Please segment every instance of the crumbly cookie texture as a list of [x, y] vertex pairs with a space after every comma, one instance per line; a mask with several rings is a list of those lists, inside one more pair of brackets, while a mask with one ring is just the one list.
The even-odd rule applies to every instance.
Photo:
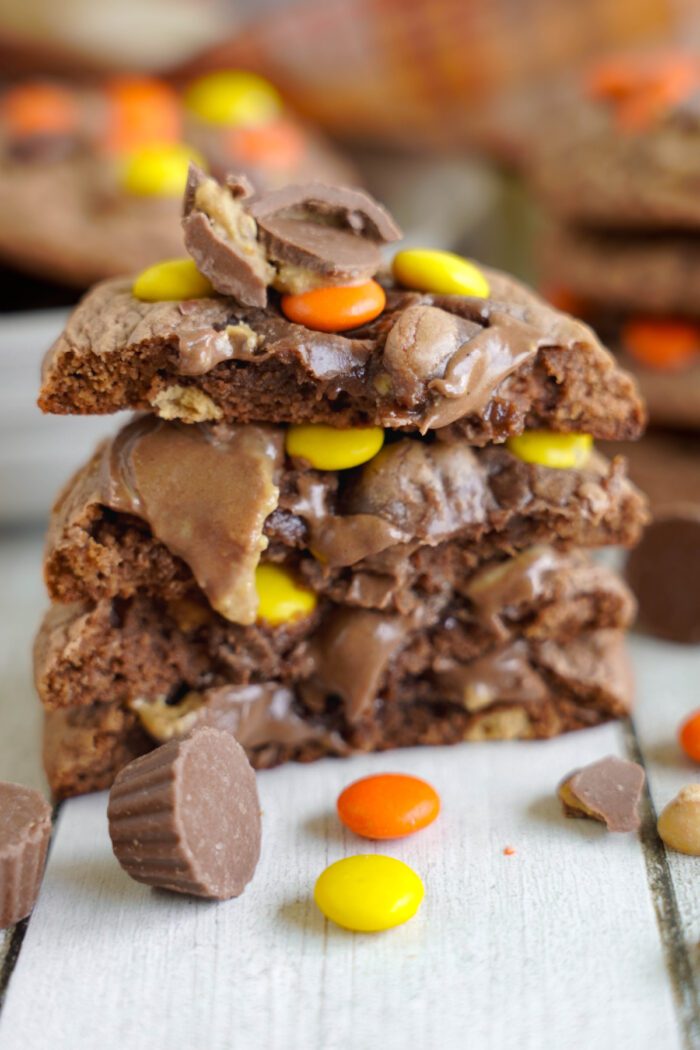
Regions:
[[[635, 606], [625, 585], [612, 572], [579, 553], [563, 554], [543, 545], [528, 549], [515, 558], [492, 563], [466, 578], [458, 594], [445, 585], [438, 568], [423, 585], [423, 600], [401, 611], [334, 602], [320, 592], [315, 610], [291, 622], [273, 627], [262, 622], [247, 626], [234, 624], [212, 611], [200, 597], [165, 601], [136, 594], [133, 598], [54, 605], [45, 620], [35, 646], [36, 686], [47, 709], [110, 700], [121, 702], [200, 689], [209, 684], [263, 684], [271, 679], [286, 683], [306, 682], [307, 700], [313, 693], [334, 693], [350, 715], [370, 704], [384, 675], [391, 672], [388, 689], [393, 700], [406, 694], [406, 675], [430, 675], [430, 684], [421, 686], [424, 696], [455, 699], [473, 712], [493, 702], [493, 691], [462, 674], [461, 661], [472, 661], [493, 650], [509, 650], [519, 640], [573, 642], [581, 632], [628, 626]], [[534, 695], [542, 691], [538, 683], [533, 684]]]
[[334, 696], [273, 680], [260, 685], [211, 687], [185, 694], [178, 717], [162, 718], [164, 700], [158, 696], [140, 701], [73, 706], [46, 712], [44, 747], [45, 769], [54, 794], [64, 797], [109, 786], [119, 770], [136, 755], [148, 752], [163, 739], [176, 739], [197, 725], [211, 725], [233, 733], [246, 750], [253, 767], [266, 768], [289, 760], [310, 761], [328, 754], [340, 755], [405, 746], [447, 744], [468, 740], [542, 738], [593, 725], [623, 714], [629, 709], [632, 688], [621, 630], [586, 631], [570, 643], [519, 639], [513, 646], [491, 652], [488, 658], [463, 663], [462, 691], [471, 676], [471, 689], [481, 694], [488, 689], [492, 701], [472, 710], [464, 701], [465, 692], [430, 699], [429, 675], [406, 675], [408, 686], [394, 701], [384, 692], [353, 721], [339, 711]]
[[191, 426], [144, 417], [129, 425], [103, 446], [67, 486], [54, 508], [46, 548], [45, 576], [51, 598], [60, 602], [132, 596], [140, 591], [169, 601], [196, 592], [219, 607], [233, 622], [251, 622], [243, 590], [234, 603], [232, 565], [250, 576], [259, 557], [287, 565], [317, 592], [335, 600], [384, 609], [409, 610], [437, 590], [459, 587], [466, 574], [488, 561], [544, 542], [563, 548], [635, 543], [647, 518], [644, 498], [626, 478], [624, 461], [618, 457], [609, 462], [594, 452], [580, 469], [553, 469], [524, 462], [502, 446], [481, 449], [405, 437], [386, 445], [377, 457], [354, 472], [315, 471], [283, 454], [284, 430], [272, 427]]

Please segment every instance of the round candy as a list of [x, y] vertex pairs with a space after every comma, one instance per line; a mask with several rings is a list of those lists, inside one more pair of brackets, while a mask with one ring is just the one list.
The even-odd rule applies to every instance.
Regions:
[[315, 330], [329, 332], [338, 332], [357, 327], [377, 317], [383, 311], [386, 301], [384, 289], [373, 279], [360, 284], [345, 286], [330, 286], [311, 290], [303, 293], [282, 295], [281, 309], [289, 320]]
[[217, 125], [247, 126], [266, 123], [277, 117], [282, 109], [281, 98], [275, 88], [263, 78], [251, 72], [230, 70], [217, 72], [202, 77], [190, 84], [185, 93], [185, 103], [189, 110], [202, 120]]
[[184, 192], [190, 162], [193, 161], [202, 167], [206, 164], [203, 159], [194, 149], [183, 144], [157, 145], [145, 146], [131, 153], [125, 160], [121, 179], [123, 189], [128, 193], [137, 196], [177, 197]]
[[700, 762], [700, 709], [686, 719], [682, 725], [679, 732], [679, 739], [681, 747], [687, 756], [696, 762]]
[[214, 291], [209, 281], [197, 269], [193, 260], [189, 258], [165, 261], [148, 267], [137, 276], [132, 287], [132, 293], [136, 299], [147, 302], [186, 300], [207, 297], [213, 295]]
[[436, 294], [451, 294], [486, 298], [490, 292], [490, 286], [484, 274], [470, 261], [450, 252], [426, 249], [408, 249], [396, 253], [393, 262], [393, 274], [397, 282], [405, 287]]
[[440, 798], [430, 784], [417, 777], [395, 773], [367, 776], [349, 785], [340, 795], [337, 802], [338, 815], [343, 824], [358, 835], [375, 840], [400, 838], [411, 834], [427, 826], [435, 820], [440, 810]]
[[75, 130], [78, 120], [78, 108], [73, 94], [66, 88], [47, 82], [36, 82], [18, 85], [5, 93], [1, 105], [1, 114], [11, 137], [21, 138], [27, 136], [49, 134], [60, 135], [70, 133]]
[[508, 450], [525, 462], [556, 469], [581, 468], [588, 459], [593, 446], [592, 438], [589, 434], [559, 433], [541, 430], [532, 430], [509, 438], [506, 443]]
[[370, 932], [388, 929], [404, 923], [416, 913], [424, 896], [423, 883], [417, 874], [403, 862], [387, 856], [370, 854], [349, 857], [332, 864], [319, 876], [314, 889], [314, 901], [325, 916], [340, 926], [352, 930]]
[[119, 77], [111, 81], [106, 87], [107, 107], [107, 119], [104, 137], [104, 146], [115, 152], [124, 152], [155, 144], [162, 145], [177, 142], [181, 133], [181, 109], [177, 93], [166, 83], [150, 77]]
[[700, 325], [685, 321], [653, 319], [637, 319], [627, 322], [622, 329], [622, 343], [627, 352], [640, 363], [649, 368], [666, 371], [679, 370], [689, 366], [700, 353]]
[[225, 141], [229, 154], [244, 164], [282, 170], [295, 167], [300, 163], [305, 147], [304, 136], [300, 129], [287, 120], [278, 120], [267, 124], [248, 127], [234, 127], [227, 133]]
[[291, 572], [283, 567], [270, 563], [257, 566], [255, 580], [258, 597], [258, 619], [275, 626], [295, 620], [312, 613], [317, 603], [316, 595], [308, 588], [300, 584]]
[[700, 783], [692, 783], [681, 789], [679, 793], [664, 809], [658, 818], [657, 829], [660, 836], [668, 847], [679, 852], [700, 857]]
[[289, 456], [307, 461], [313, 468], [321, 470], [342, 470], [357, 466], [370, 460], [380, 451], [384, 441], [384, 430], [378, 427], [340, 429], [322, 424], [298, 424], [289, 427], [286, 434], [286, 450]]

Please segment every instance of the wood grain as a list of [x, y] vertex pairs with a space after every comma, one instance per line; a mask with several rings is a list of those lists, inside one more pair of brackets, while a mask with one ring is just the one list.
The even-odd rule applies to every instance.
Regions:
[[[179, 1047], [364, 1048], [377, 1043], [388, 1050], [404, 1049], [408, 1036], [416, 1046], [461, 1047], [467, 1030], [477, 1046], [542, 1050], [543, 1033], [558, 1047], [682, 1045], [641, 852], [636, 837], [610, 836], [598, 825], [563, 820], [552, 794], [553, 784], [575, 765], [622, 747], [619, 729], [608, 727], [546, 745], [465, 745], [447, 752], [428, 750], [276, 770], [260, 776], [265, 834], [263, 858], [251, 888], [238, 900], [219, 906], [171, 897], [132, 883], [115, 864], [106, 834], [104, 794], [73, 801], [63, 807], [40, 902], [30, 924], [2, 1016], [0, 1045], [5, 1049], [92, 1046], [99, 1030], [102, 1046], [157, 1049]], [[325, 923], [309, 898], [315, 878], [332, 859], [377, 848], [407, 861], [424, 877], [428, 895], [416, 921], [386, 935], [352, 935]], [[331, 810], [338, 791], [350, 779], [378, 769], [412, 770], [431, 779], [445, 800], [439, 823], [406, 842], [376, 847], [341, 831]], [[507, 844], [516, 848], [515, 856], [503, 856]], [[50, 1034], [43, 1018], [52, 1017]]]

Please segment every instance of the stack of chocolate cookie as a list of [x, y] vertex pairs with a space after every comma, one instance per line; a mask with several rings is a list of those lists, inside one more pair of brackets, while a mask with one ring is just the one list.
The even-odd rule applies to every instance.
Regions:
[[53, 604], [36, 640], [36, 682], [46, 713], [45, 762], [51, 786], [58, 797], [106, 787], [129, 759], [205, 723], [232, 731], [256, 766], [416, 744], [548, 736], [600, 722], [628, 711], [631, 690], [622, 639], [634, 605], [623, 583], [582, 549], [636, 541], [646, 513], [643, 497], [626, 478], [623, 459], [608, 461], [591, 448], [591, 438], [634, 439], [643, 427], [643, 410], [634, 385], [585, 325], [553, 309], [515, 280], [444, 253], [403, 252], [394, 259], [394, 278], [382, 271], [382, 249], [401, 235], [388, 213], [361, 191], [313, 184], [255, 196], [238, 177], [221, 184], [193, 168], [186, 193], [183, 226], [190, 259], [98, 285], [80, 304], [45, 362], [40, 403], [47, 413], [105, 413], [130, 408], [142, 413], [99, 449], [62, 493], [53, 512], [46, 553], [46, 581]]
[[544, 287], [553, 292], [553, 300], [587, 318], [618, 353], [625, 367], [634, 373], [655, 424], [700, 430], [700, 110], [700, 57], [697, 53], [643, 54], [609, 60], [594, 67], [554, 110], [540, 146], [533, 151], [532, 174], [544, 204], [555, 220], [543, 255]]

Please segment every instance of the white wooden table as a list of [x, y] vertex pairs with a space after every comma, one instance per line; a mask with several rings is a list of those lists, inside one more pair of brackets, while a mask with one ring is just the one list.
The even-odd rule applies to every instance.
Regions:
[[[282, 768], [259, 775], [264, 818], [264, 852], [254, 881], [241, 898], [218, 906], [152, 891], [127, 879], [112, 856], [106, 826], [104, 793], [68, 802], [59, 809], [42, 895], [30, 920], [4, 935], [0, 983], [0, 1050], [370, 1050], [461, 1050], [466, 1047], [491, 1050], [651, 1050], [699, 1047], [700, 860], [665, 853], [654, 833], [654, 812], [700, 771], [680, 757], [673, 738], [682, 715], [700, 704], [700, 651], [633, 639], [639, 698], [634, 725], [613, 725], [544, 743], [465, 745]], [[0, 542], [0, 778], [44, 786], [38, 758], [38, 708], [29, 679], [30, 638], [45, 602], [40, 580], [40, 539], [14, 536]], [[400, 929], [377, 935], [352, 935], [324, 922], [311, 901], [312, 882], [329, 861], [375, 849], [404, 859], [424, 877], [427, 895], [418, 917]], [[371, 770], [410, 770], [429, 779], [443, 795], [444, 811], [437, 824], [405, 842], [375, 846], [344, 831], [334, 817], [334, 801], [342, 786]], [[553, 793], [558, 780], [571, 768], [611, 752], [643, 759], [650, 779], [645, 824], [641, 836], [609, 835], [597, 823], [563, 820]]]

